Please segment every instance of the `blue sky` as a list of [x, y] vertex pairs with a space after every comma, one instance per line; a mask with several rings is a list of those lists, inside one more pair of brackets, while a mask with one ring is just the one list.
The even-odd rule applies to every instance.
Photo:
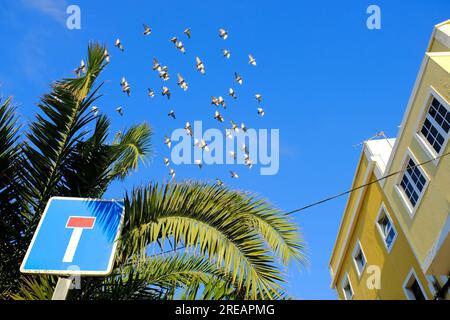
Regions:
[[[449, 18], [450, 2], [446, 0], [406, 1], [297, 1], [139, 1], [117, 2], [113, 1], [3, 0], [0, 9], [0, 32], [2, 43], [0, 54], [0, 93], [4, 96], [12, 95], [24, 124], [35, 117], [37, 98], [47, 91], [51, 81], [72, 75], [72, 71], [85, 56], [88, 41], [99, 41], [108, 45], [112, 60], [101, 78], [106, 81], [98, 107], [112, 117], [113, 133], [135, 123], [148, 121], [154, 129], [154, 156], [148, 164], [124, 182], [114, 184], [107, 192], [106, 197], [120, 197], [126, 189], [151, 181], [165, 181], [169, 177], [161, 159], [169, 154], [162, 137], [187, 121], [203, 120], [203, 127], [219, 127], [212, 117], [215, 108], [209, 105], [210, 95], [225, 95], [232, 84], [240, 97], [224, 113], [227, 122], [230, 117], [253, 128], [280, 128], [280, 170], [276, 176], [261, 176], [257, 168], [250, 170], [244, 167], [218, 165], [204, 167], [201, 171], [193, 165], [176, 166], [177, 179], [195, 179], [212, 180], [218, 176], [232, 188], [250, 190], [262, 195], [282, 210], [289, 211], [350, 187], [361, 149], [352, 146], [382, 130], [390, 137], [395, 137], [422, 58], [434, 25]], [[346, 200], [342, 198], [294, 215], [295, 220], [300, 226], [308, 246], [310, 265], [300, 271], [294, 268], [288, 270], [288, 292], [298, 299], [334, 298], [327, 266]], [[153, 56], [169, 67], [173, 97], [170, 101], [158, 94], [162, 83], [151, 69]], [[70, 3], [81, 7], [81, 30], [68, 30], [65, 26], [66, 8]], [[366, 9], [371, 3], [381, 7], [382, 30], [367, 30], [366, 25]], [[183, 38], [182, 33], [186, 27], [192, 28], [192, 40], [183, 39], [187, 52], [183, 57], [168, 40], [173, 36]], [[175, 72], [181, 72], [191, 86], [186, 93], [175, 86]], [[266, 113], [263, 119], [256, 115], [257, 103], [252, 95], [261, 92]], [[119, 81], [125, 75], [132, 88], [132, 97], [127, 97], [120, 91]], [[207, 76], [200, 76], [194, 68], [196, 54], [205, 61]], [[233, 84], [233, 71], [241, 72], [245, 82], [241, 88]], [[153, 34], [147, 38], [142, 35], [142, 22], [152, 26]], [[218, 30], [221, 26], [229, 31], [229, 38], [225, 42], [218, 37]], [[118, 36], [126, 47], [123, 54], [112, 46]], [[224, 46], [233, 54], [228, 62], [221, 57], [221, 50]], [[228, 174], [229, 168], [238, 171], [241, 178], [232, 181]], [[254, 68], [247, 63], [249, 52], [256, 58], [258, 65]], [[154, 88], [157, 95], [153, 100], [147, 96], [147, 87]], [[123, 106], [125, 114], [121, 117], [113, 111], [117, 105]], [[177, 120], [168, 119], [167, 112], [174, 108]]]

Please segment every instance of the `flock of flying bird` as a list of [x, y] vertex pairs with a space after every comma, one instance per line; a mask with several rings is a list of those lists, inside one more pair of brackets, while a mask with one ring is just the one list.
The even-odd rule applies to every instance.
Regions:
[[[158, 60], [154, 57], [152, 70], [158, 73], [159, 77], [164, 82], [170, 79], [168, 67], [160, 64]], [[240, 126], [230, 119], [231, 128], [224, 129], [227, 138], [233, 139], [233, 132], [237, 135], [241, 129], [244, 133], [248, 130], [243, 122]], [[239, 148], [243, 151], [244, 157], [244, 163], [248, 168], [252, 168], [254, 162], [250, 159], [248, 147], [244, 144]], [[211, 101], [212, 105], [226, 109], [226, 104], [225, 99], [221, 96], [212, 96]], [[185, 54], [186, 50], [182, 41], [173, 36], [170, 40], [181, 53]], [[131, 88], [125, 77], [122, 77], [120, 84], [123, 92], [129, 96], [131, 95]], [[177, 76], [178, 80], [177, 85], [186, 92], [189, 88], [188, 84], [182, 75], [178, 72]], [[207, 152], [209, 151], [208, 143], [203, 140], [194, 139], [194, 146], [199, 148]], [[262, 117], [266, 114], [260, 104], [262, 100], [262, 95], [258, 93], [254, 95], [258, 103], [257, 114]], [[203, 75], [205, 74], [205, 66], [200, 58], [196, 55], [196, 70]], [[80, 66], [73, 71], [79, 76], [86, 71], [86, 65], [82, 59]], [[166, 86], [162, 86], [161, 95], [170, 99], [171, 95], [170, 89]], [[214, 119], [221, 123], [224, 123], [224, 117], [217, 109], [214, 114]], [[219, 28], [219, 37], [225, 41], [228, 37], [228, 33], [224, 28]], [[193, 131], [189, 122], [186, 122], [184, 129], [189, 136], [193, 137]], [[243, 85], [243, 79], [239, 73], [235, 72], [234, 76], [236, 84]], [[119, 37], [113, 46], [123, 52], [124, 47]], [[230, 87], [227, 94], [233, 99], [238, 99], [234, 89]], [[144, 24], [144, 36], [150, 35], [153, 31], [148, 25]], [[229, 59], [232, 55], [228, 49], [222, 49], [223, 58]], [[183, 32], [187, 39], [191, 39], [191, 28], [186, 28]], [[171, 148], [172, 141], [166, 134], [164, 140], [164, 144]], [[110, 62], [110, 53], [105, 48], [104, 55], [106, 64]], [[253, 56], [249, 54], [249, 59], [248, 63], [253, 66], [256, 66], [256, 61]], [[155, 95], [155, 91], [148, 87], [148, 96], [152, 99]], [[170, 110], [168, 116], [173, 119], [177, 119], [174, 110]], [[175, 170], [169, 167], [169, 174], [173, 180], [175, 176]], [[236, 152], [230, 151], [228, 155], [234, 159], [238, 158]], [[203, 165], [202, 160], [195, 160], [195, 164], [201, 169]], [[99, 111], [98, 107], [92, 105], [92, 111], [96, 116]], [[239, 178], [238, 174], [230, 169], [231, 178]], [[121, 106], [117, 106], [116, 112], [123, 116], [123, 110]], [[170, 166], [170, 160], [166, 157], [163, 159], [166, 166]], [[224, 184], [220, 179], [216, 178], [217, 184], [223, 186]], [[119, 131], [118, 135], [122, 134]]]

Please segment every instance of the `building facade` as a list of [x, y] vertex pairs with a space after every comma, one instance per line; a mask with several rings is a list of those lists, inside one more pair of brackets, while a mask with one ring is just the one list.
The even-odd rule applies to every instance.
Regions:
[[329, 264], [332, 281], [331, 285], [336, 291], [340, 299], [424, 299], [449, 298], [450, 252], [450, 146], [448, 142], [450, 134], [450, 19], [435, 27], [412, 92], [398, 135], [395, 139], [383, 139], [367, 141], [364, 145], [351, 188], [367, 185], [352, 192], [348, 199]]

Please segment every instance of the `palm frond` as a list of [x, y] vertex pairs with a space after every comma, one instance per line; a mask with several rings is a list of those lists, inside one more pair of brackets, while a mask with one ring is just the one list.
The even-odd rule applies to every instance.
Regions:
[[111, 174], [111, 179], [119, 178], [124, 179], [132, 170], [136, 170], [138, 167], [139, 160], [144, 161], [147, 156], [151, 153], [151, 145], [152, 131], [149, 125], [145, 123], [139, 125], [133, 126], [127, 130], [122, 134], [117, 142], [113, 145], [115, 153], [115, 160]]
[[[87, 133], [86, 126], [96, 118], [92, 114], [86, 111], [95, 100], [99, 98], [98, 91], [102, 84], [93, 88], [96, 79], [105, 64], [103, 53], [105, 48], [97, 44], [93, 44], [88, 47], [88, 60], [86, 74], [82, 77], [58, 81], [52, 85], [52, 92], [43, 96], [38, 106], [44, 115], [38, 114], [36, 120], [30, 126], [30, 131], [27, 135], [29, 142], [25, 144], [24, 152], [28, 161], [27, 170], [27, 178], [28, 186], [34, 198], [33, 211], [38, 216], [48, 199], [53, 195], [63, 193], [64, 189], [63, 169], [69, 160], [72, 154], [76, 149], [77, 142], [81, 141]], [[33, 225], [37, 222], [35, 217]]]
[[[147, 187], [135, 189], [131, 195], [126, 197], [126, 222], [121, 241], [121, 259], [135, 255], [144, 257], [149, 244], [159, 240], [163, 242], [172, 237], [176, 246], [182, 242], [189, 249], [198, 250], [199, 254], [206, 256], [218, 266], [222, 266], [225, 273], [231, 273], [232, 280], [236, 282], [238, 287], [245, 290], [246, 297], [256, 298], [264, 293], [273, 298], [272, 294], [278, 292], [283, 278], [264, 240], [264, 235], [269, 235], [270, 229], [260, 234], [259, 230], [270, 225], [272, 232], [283, 233], [283, 224], [272, 223], [277, 220], [271, 217], [277, 213], [268, 204], [261, 200], [245, 196], [241, 193], [216, 186], [199, 183], [187, 183], [183, 184], [168, 184], [164, 185], [152, 184]], [[280, 255], [288, 260], [292, 257], [301, 257], [301, 243], [290, 239], [279, 248], [300, 251], [294, 255], [278, 251]], [[265, 217], [266, 226], [261, 224], [258, 228], [252, 227], [255, 223], [252, 216]]]

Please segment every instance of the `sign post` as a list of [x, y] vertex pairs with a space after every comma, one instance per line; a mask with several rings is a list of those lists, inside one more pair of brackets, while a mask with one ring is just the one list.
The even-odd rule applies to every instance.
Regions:
[[20, 268], [21, 273], [36, 274], [51, 274], [59, 276], [53, 295], [51, 300], [65, 300], [72, 283], [73, 277], [90, 276], [106, 276], [112, 272], [115, 252], [117, 245], [117, 240], [124, 220], [124, 202], [120, 200], [110, 200], [79, 198], [53, 197], [48, 202]]

